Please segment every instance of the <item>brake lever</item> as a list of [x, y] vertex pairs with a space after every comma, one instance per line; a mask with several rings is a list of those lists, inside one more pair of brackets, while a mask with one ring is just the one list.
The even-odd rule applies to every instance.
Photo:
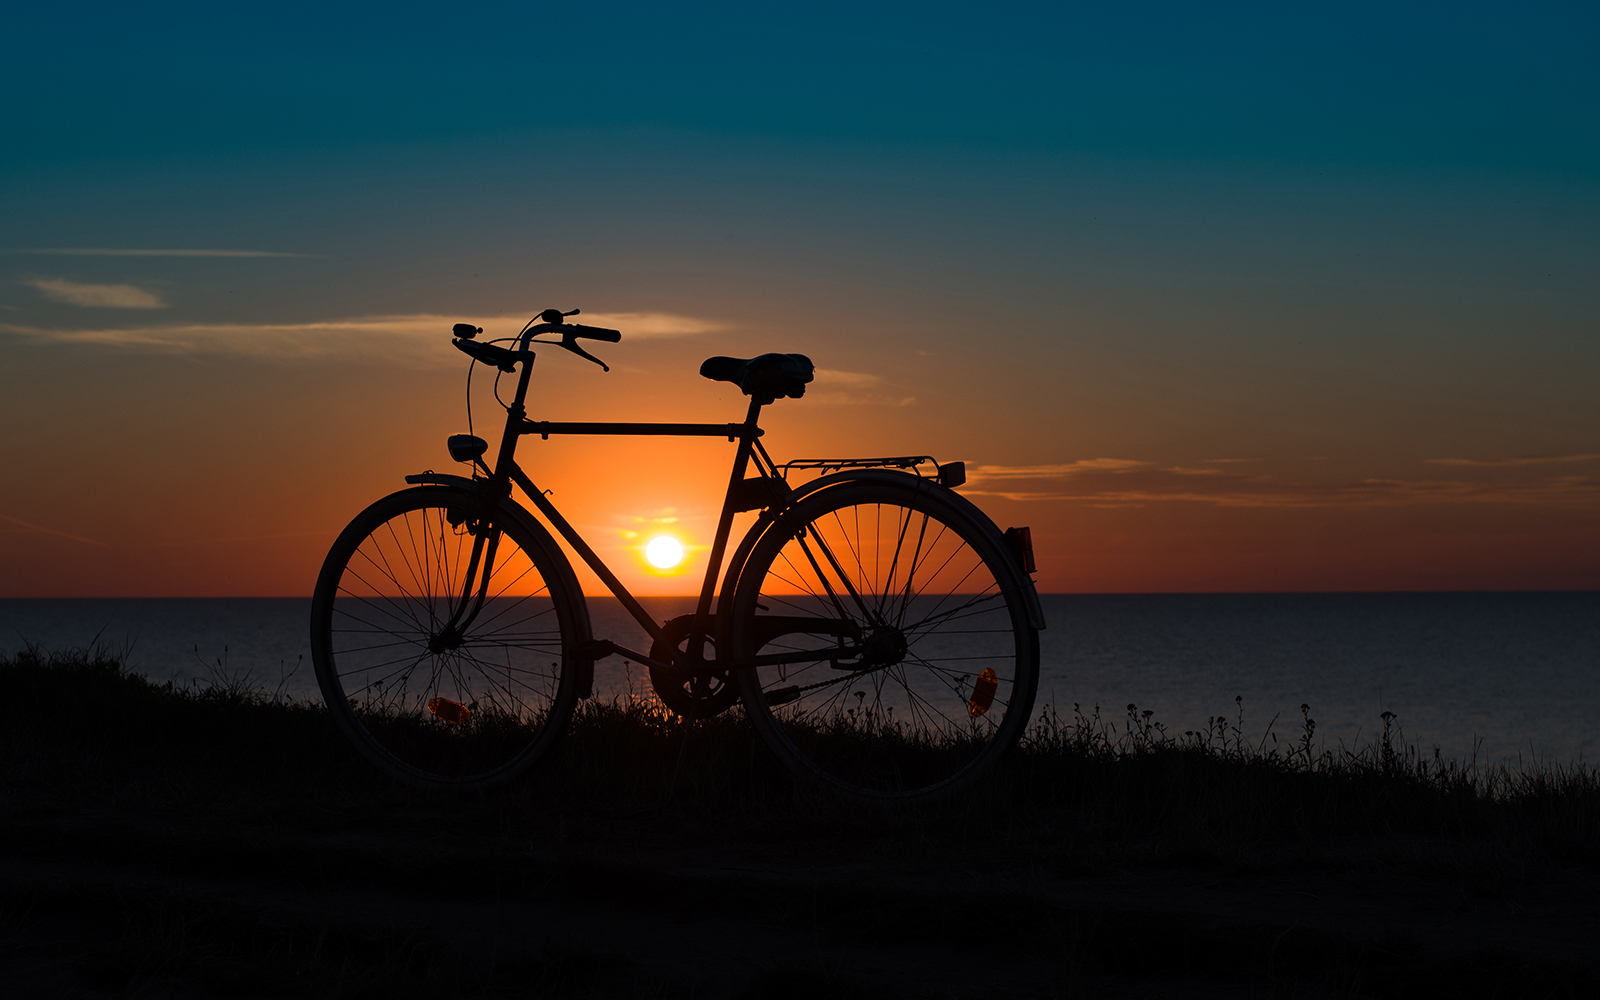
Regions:
[[603, 371], [609, 372], [609, 366], [604, 362], [577, 345], [572, 334], [563, 334], [561, 341], [543, 341], [530, 338], [530, 343], [541, 343], [559, 347], [577, 355], [601, 367]]
[[560, 346], [565, 349], [600, 366], [604, 372], [609, 372], [609, 366], [599, 359], [575, 344], [571, 335], [564, 335]]

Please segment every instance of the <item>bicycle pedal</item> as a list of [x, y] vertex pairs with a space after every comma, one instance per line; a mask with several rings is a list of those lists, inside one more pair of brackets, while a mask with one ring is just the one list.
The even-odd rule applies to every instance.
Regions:
[[764, 693], [764, 698], [768, 706], [779, 706], [797, 700], [801, 694], [801, 690], [797, 685], [771, 690]]

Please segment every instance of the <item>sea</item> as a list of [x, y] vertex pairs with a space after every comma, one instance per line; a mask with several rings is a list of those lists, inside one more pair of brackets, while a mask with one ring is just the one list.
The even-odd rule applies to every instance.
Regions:
[[[1118, 724], [1132, 711], [1179, 735], [1224, 717], [1251, 741], [1298, 741], [1307, 712], [1315, 722], [1316, 745], [1331, 750], [1364, 744], [1382, 730], [1385, 711], [1410, 746], [1463, 763], [1529, 765], [1593, 762], [1600, 749], [1600, 592], [1518, 592], [1510, 593], [1403, 593], [1138, 595], [1042, 595], [1040, 702], [1069, 720], [1076, 711]], [[287, 698], [320, 699], [309, 652], [309, 599], [12, 599], [0, 600], [0, 651], [10, 656], [31, 645], [50, 652], [99, 646], [123, 655], [130, 668], [154, 680], [190, 684], [239, 683]], [[596, 635], [647, 651], [645, 634], [612, 597], [588, 599]], [[596, 696], [604, 699], [644, 693], [649, 683], [639, 669], [614, 656], [597, 665]], [[693, 598], [649, 598], [642, 603], [661, 619], [693, 611]]]

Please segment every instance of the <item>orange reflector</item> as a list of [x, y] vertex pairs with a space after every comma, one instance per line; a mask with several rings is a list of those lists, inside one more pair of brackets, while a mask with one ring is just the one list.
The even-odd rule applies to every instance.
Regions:
[[466, 706], [453, 701], [441, 698], [433, 698], [428, 701], [426, 707], [430, 713], [444, 721], [457, 724], [466, 722], [471, 714], [471, 710]]
[[976, 717], [986, 713], [992, 705], [998, 688], [998, 679], [994, 669], [986, 668], [981, 673], [976, 680], [973, 693], [969, 701], [969, 712], [971, 716]]
[[1031, 529], [1027, 527], [1015, 527], [1005, 530], [1004, 539], [1011, 551], [1018, 564], [1026, 574], [1032, 574], [1036, 572], [1036, 566], [1031, 537]]

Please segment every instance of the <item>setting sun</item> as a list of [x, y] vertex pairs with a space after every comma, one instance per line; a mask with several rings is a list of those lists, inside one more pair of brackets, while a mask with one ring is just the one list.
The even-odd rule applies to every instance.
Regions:
[[681, 543], [671, 536], [662, 535], [650, 540], [645, 549], [645, 556], [650, 565], [662, 570], [674, 568], [682, 562], [684, 555], [684, 549]]

